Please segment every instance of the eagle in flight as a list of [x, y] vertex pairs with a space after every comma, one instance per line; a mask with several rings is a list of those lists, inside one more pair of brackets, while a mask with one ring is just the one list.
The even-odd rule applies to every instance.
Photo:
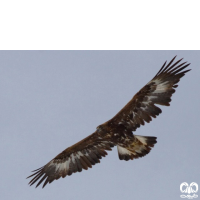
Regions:
[[170, 106], [171, 97], [175, 90], [174, 88], [178, 87], [177, 84], [180, 80], [190, 69], [184, 70], [191, 63], [184, 62], [180, 59], [174, 63], [176, 56], [166, 65], [166, 61], [153, 79], [149, 82], [138, 92], [132, 98], [113, 118], [97, 127], [96, 131], [84, 139], [64, 150], [44, 166], [32, 172], [35, 172], [27, 178], [33, 177], [29, 183], [31, 185], [38, 181], [36, 188], [43, 182], [43, 188], [48, 183], [50, 183], [62, 177], [70, 176], [73, 173], [80, 172], [84, 169], [92, 168], [92, 165], [99, 163], [101, 158], [107, 155], [107, 151], [111, 150], [112, 147], [117, 146], [119, 159], [127, 161], [131, 159], [132, 160], [144, 156], [150, 152], [155, 143], [157, 143], [156, 137], [134, 135], [133, 132], [147, 121], [148, 123], [162, 112], [160, 108], [156, 106], [158, 105]]

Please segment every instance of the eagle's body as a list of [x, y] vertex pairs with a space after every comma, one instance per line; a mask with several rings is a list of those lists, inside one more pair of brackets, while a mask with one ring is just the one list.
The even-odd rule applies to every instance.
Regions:
[[148, 83], [129, 101], [127, 105], [123, 108], [110, 120], [98, 126], [95, 132], [79, 142], [66, 149], [44, 166], [36, 170], [35, 173], [28, 177], [34, 177], [29, 183], [31, 185], [38, 181], [36, 187], [44, 181], [43, 187], [48, 183], [50, 183], [56, 179], [70, 175], [76, 172], [80, 172], [84, 169], [90, 168], [97, 163], [99, 163], [101, 158], [106, 156], [107, 154], [106, 150], [111, 150], [112, 147], [117, 146], [120, 161], [121, 160], [132, 160], [139, 157], [142, 157], [149, 153], [151, 149], [157, 141], [156, 142], [156, 137], [134, 135], [132, 132], [145, 123], [150, 121], [162, 112], [160, 108], [155, 105], [156, 104], [168, 106], [170, 105], [171, 97], [174, 92], [181, 77], [183, 77], [188, 70], [182, 71], [190, 64], [183, 63], [179, 64], [182, 59], [178, 60], [176, 63], [172, 64], [175, 58], [175, 56], [166, 67], [166, 61], [160, 70], [152, 80]]

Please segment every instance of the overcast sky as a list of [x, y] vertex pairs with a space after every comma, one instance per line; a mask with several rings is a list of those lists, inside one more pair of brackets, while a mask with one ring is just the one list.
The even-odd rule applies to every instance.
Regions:
[[[130, 200], [137, 199], [144, 200], [149, 199], [156, 200], [181, 199], [180, 185], [183, 181], [189, 183], [194, 182], [200, 184], [200, 130], [199, 126], [200, 100], [200, 78], [200, 51], [195, 51], [0, 51], [0, 90], [1, 94], [0, 109], [0, 116], [1, 124], [0, 128], [1, 142], [0, 148], [1, 166], [0, 191], [1, 200], [16, 199], [24, 200], [46, 199], [50, 200], [61, 199], [93, 199], [97, 200], [108, 199], [114, 200], [123, 199]], [[119, 160], [116, 146], [105, 158], [101, 159], [101, 163], [94, 166], [90, 169], [62, 178], [47, 185], [43, 190], [40, 185], [36, 190], [34, 185], [30, 187], [26, 178], [32, 171], [44, 165], [62, 151], [95, 131], [97, 126], [113, 117], [132, 97], [136, 92], [152, 79], [166, 60], [170, 61], [176, 54], [178, 59], [184, 57], [184, 61], [188, 61], [192, 70], [182, 78], [172, 100], [170, 107], [162, 107], [162, 114], [150, 123], [136, 130], [136, 135], [156, 136], [158, 142], [149, 154], [142, 158], [128, 162]], [[200, 195], [200, 191], [196, 194]]]

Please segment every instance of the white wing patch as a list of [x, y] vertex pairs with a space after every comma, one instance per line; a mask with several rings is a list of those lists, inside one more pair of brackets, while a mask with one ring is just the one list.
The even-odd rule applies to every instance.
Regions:
[[158, 82], [156, 88], [154, 92], [152, 92], [153, 94], [156, 93], [161, 93], [166, 92], [166, 91], [169, 87], [169, 81], [166, 81], [162, 83]]
[[54, 173], [57, 173], [68, 170], [69, 168], [69, 164], [70, 166], [71, 159], [66, 160], [65, 162], [61, 163], [56, 163], [52, 160], [51, 162], [50, 160], [49, 167], [54, 168]]
[[[63, 162], [63, 161], [58, 162], [60, 163], [53, 161], [55, 160], [50, 161], [49, 165], [48, 166], [49, 168], [54, 169], [54, 171], [53, 169], [54, 173], [59, 173], [57, 174], [69, 171], [70, 167], [70, 165], [76, 165], [76, 159], [80, 159], [81, 156], [84, 156], [82, 152], [81, 153], [80, 151], [75, 154], [77, 155], [71, 154], [69, 158]], [[87, 156], [87, 152], [85, 155]]]
[[71, 161], [75, 164], [76, 163], [75, 159], [76, 155], [75, 157], [72, 153], [70, 157], [71, 159]]

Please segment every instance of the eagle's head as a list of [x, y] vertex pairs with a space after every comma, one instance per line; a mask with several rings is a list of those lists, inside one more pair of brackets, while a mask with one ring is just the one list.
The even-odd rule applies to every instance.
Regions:
[[98, 131], [96, 132], [101, 132], [105, 131], [105, 127], [101, 124], [102, 125], [97, 126], [96, 130]]

